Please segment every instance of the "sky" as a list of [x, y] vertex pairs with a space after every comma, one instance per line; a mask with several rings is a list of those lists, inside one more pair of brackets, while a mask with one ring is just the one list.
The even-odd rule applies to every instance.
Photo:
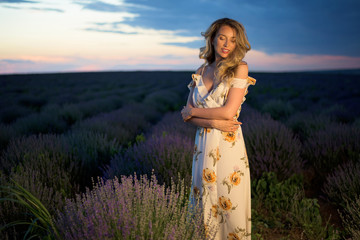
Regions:
[[0, 74], [27, 73], [102, 71], [163, 70], [195, 70], [204, 62], [198, 58], [199, 50], [205, 43], [201, 34], [217, 19], [226, 17], [235, 19], [244, 25], [251, 47], [244, 59], [249, 64], [249, 70], [255, 72], [272, 72], [295, 71], [351, 69], [360, 69], [360, 1], [356, 0], [184, 0], [175, 1], [166, 0], [0, 0]]

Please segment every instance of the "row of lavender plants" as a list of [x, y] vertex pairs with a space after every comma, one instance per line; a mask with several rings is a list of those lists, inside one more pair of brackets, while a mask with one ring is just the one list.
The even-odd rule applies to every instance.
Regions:
[[[126, 105], [121, 109], [76, 121], [62, 134], [46, 134], [13, 139], [2, 154], [1, 161], [5, 163], [0, 173], [1, 183], [9, 183], [9, 176], [21, 183], [47, 206], [53, 215], [59, 216], [58, 225], [62, 235], [71, 234], [75, 231], [84, 232], [86, 228], [98, 231], [102, 227], [110, 227], [115, 234], [132, 234], [128, 239], [134, 239], [145, 225], [132, 217], [127, 220], [143, 227], [135, 228], [115, 229], [113, 220], [109, 220], [114, 210], [109, 207], [113, 202], [100, 205], [105, 209], [101, 218], [91, 220], [91, 211], [97, 211], [101, 207], [89, 208], [87, 215], [71, 215], [72, 210], [77, 209], [77, 214], [86, 212], [84, 208], [89, 207], [83, 201], [97, 202], [104, 193], [114, 197], [112, 191], [126, 181], [135, 182], [134, 178], [139, 179], [139, 175], [145, 174], [160, 187], [175, 189], [185, 178], [184, 192], [188, 191], [191, 175], [191, 161], [194, 129], [182, 123], [179, 113], [168, 114], [156, 126], [151, 126], [162, 113], [176, 106], [182, 99], [173, 85], [170, 92], [160, 90], [141, 97], [142, 104]], [[284, 234], [301, 232], [309, 239], [337, 239], [338, 235], [319, 213], [320, 206], [316, 200], [304, 197], [303, 187], [319, 186], [321, 190], [321, 197], [334, 204], [339, 211], [345, 231], [344, 236], [358, 237], [359, 229], [353, 223], [357, 222], [359, 214], [359, 184], [357, 180], [359, 155], [359, 126], [355, 119], [352, 124], [341, 122], [328, 112], [317, 116], [304, 107], [300, 112], [294, 107], [296, 103], [286, 104], [275, 102], [275, 108], [280, 117], [276, 117], [269, 106], [259, 109], [270, 114], [263, 114], [247, 106], [243, 109], [242, 118], [245, 140], [251, 164], [253, 197], [254, 235], [260, 239], [268, 234], [271, 229], [276, 229]], [[20, 218], [25, 209], [6, 201], [0, 208], [4, 221]], [[288, 180], [313, 168], [315, 177], [301, 181]], [[91, 177], [101, 176], [110, 182], [100, 180], [94, 184], [93, 191], [89, 190], [79, 195], [87, 187], [91, 187]], [[169, 207], [166, 211], [180, 211], [178, 217], [189, 214], [185, 208], [175, 208]], [[164, 230], [178, 232], [171, 224], [164, 228], [158, 228], [164, 223], [160, 223], [154, 232]], [[132, 208], [135, 215], [144, 214], [140, 208], [137, 202]], [[179, 190], [163, 195], [163, 199], [171, 198], [170, 194], [178, 194]], [[152, 186], [148, 180], [139, 180], [143, 186]], [[143, 237], [157, 239], [149, 232], [145, 231]], [[150, 207], [144, 212], [157, 216]], [[188, 194], [184, 194], [182, 202], [183, 207]], [[264, 172], [274, 172], [272, 176], [263, 175]], [[146, 223], [153, 225], [154, 221], [147, 218]], [[193, 230], [192, 233], [201, 235], [200, 230]], [[281, 212], [277, 206], [278, 202], [283, 207]], [[119, 219], [118, 211], [112, 219]], [[280, 212], [289, 217], [282, 217], [276, 212]], [[105, 188], [108, 193], [96, 191]], [[113, 180], [116, 177], [122, 181]]]
[[[133, 239], [137, 238], [152, 239], [200, 239], [204, 236], [202, 228], [195, 228], [200, 225], [186, 219], [190, 218], [199, 224], [198, 214], [191, 217], [187, 204], [191, 170], [192, 139], [185, 139], [194, 134], [194, 128], [185, 125], [181, 120], [179, 113], [167, 115], [146, 134], [124, 152], [114, 155], [105, 171], [106, 181], [99, 179], [92, 189], [67, 200], [57, 214], [56, 225], [61, 236], [65, 239]], [[323, 227], [316, 200], [306, 199], [301, 191], [302, 182], [296, 177], [292, 177], [298, 170], [289, 171], [287, 179], [296, 179], [283, 182], [277, 180], [276, 175], [282, 176], [283, 171], [281, 162], [286, 166], [287, 155], [280, 158], [268, 151], [267, 163], [263, 162], [265, 166], [274, 161], [280, 167], [278, 172], [262, 176], [254, 174], [253, 179], [253, 196], [254, 232], [258, 237], [265, 233], [264, 224], [272, 228], [278, 228], [285, 232], [299, 228], [304, 230], [308, 239], [315, 239], [321, 238], [335, 239], [335, 234], [330, 227]], [[257, 135], [262, 136], [269, 147], [274, 150], [281, 145], [276, 143], [272, 136], [268, 137], [267, 133], [253, 129], [248, 132], [258, 131]], [[140, 166], [139, 171], [149, 176], [136, 177], [126, 166], [131, 162]], [[260, 121], [269, 120], [268, 116], [264, 116], [253, 110], [252, 114]], [[133, 161], [126, 162], [118, 155], [127, 157], [131, 155]], [[289, 142], [294, 140], [293, 136], [284, 134]], [[256, 125], [256, 122], [248, 121], [247, 125]], [[173, 170], [171, 165], [175, 165], [179, 171]], [[277, 130], [279, 126], [269, 125]], [[257, 144], [255, 148], [261, 149], [261, 145]], [[252, 170], [259, 166], [252, 165]], [[281, 205], [282, 214], [278, 213]], [[156, 137], [165, 141], [159, 142]], [[162, 179], [159, 185], [157, 178]], [[120, 183], [115, 175], [120, 177]], [[249, 138], [256, 138], [254, 134]], [[282, 217], [286, 213], [288, 218]], [[137, 171], [137, 166], [132, 169]], [[151, 167], [142, 168], [147, 165]]]
[[[2, 145], [4, 149], [1, 155], [0, 185], [12, 185], [11, 180], [14, 180], [41, 201], [52, 214], [63, 209], [65, 199], [73, 197], [91, 185], [91, 179], [97, 176], [101, 176], [103, 170], [110, 161], [111, 157], [129, 147], [136, 141], [135, 136], [144, 132], [167, 111], [177, 107], [186, 88], [174, 90], [174, 86], [170, 85], [160, 78], [156, 80], [150, 79], [134, 82], [129, 78], [130, 82], [124, 81], [119, 82], [124, 85], [116, 99], [122, 98], [122, 103], [127, 103], [121, 108], [109, 111], [117, 106], [110, 101], [104, 102], [98, 99], [91, 100], [92, 106], [82, 102], [65, 104], [61, 107], [48, 112], [46, 107], [39, 112], [28, 117], [24, 117], [23, 131], [19, 131], [16, 124], [22, 119], [17, 120], [9, 125], [2, 125], [1, 132]], [[1, 225], [14, 220], [26, 219], [28, 217], [24, 208], [11, 202], [1, 202], [0, 213]], [[107, 95], [100, 81], [88, 78], [86, 82], [95, 83], [82, 89], [97, 87], [99, 97]], [[70, 124], [58, 131], [48, 125], [61, 124], [64, 111], [72, 119]], [[16, 233], [5, 236], [14, 235], [14, 239], [22, 235], [24, 229], [19, 228], [8, 230]], [[164, 94], [163, 86], [171, 90], [168, 94]], [[144, 89], [141, 82], [147, 82], [148, 87]], [[120, 87], [111, 86], [112, 92]], [[67, 87], [72, 86], [72, 81], [69, 81]], [[26, 122], [31, 118], [34, 119], [30, 123]], [[77, 108], [82, 105], [86, 108]], [[153, 93], [148, 95], [146, 91]]]
[[[117, 148], [120, 151], [107, 157], [103, 156], [85, 164], [88, 167], [82, 172], [88, 174], [99, 165], [98, 160], [103, 159], [101, 166], [105, 165], [104, 159], [111, 157], [107, 167], [104, 167], [104, 174], [95, 173], [85, 176], [78, 172], [79, 167], [71, 168], [76, 159], [76, 155], [73, 150], [68, 151], [73, 158], [62, 157], [69, 160], [67, 162], [61, 159], [62, 153], [66, 152], [65, 149], [77, 149], [79, 157], [90, 153], [90, 156], [98, 156], [101, 151], [95, 152], [91, 152], [94, 146], [82, 150], [78, 147], [85, 144], [95, 136], [85, 136], [82, 141], [77, 140], [78, 146], [74, 147], [74, 142], [69, 141], [69, 139], [62, 139], [54, 134], [53, 139], [44, 139], [44, 142], [53, 143], [54, 146], [43, 143], [43, 147], [31, 145], [35, 143], [39, 144], [39, 137], [36, 139], [27, 139], [28, 143], [14, 143], [10, 145], [5, 158], [10, 159], [14, 162], [18, 161], [29, 162], [28, 166], [33, 165], [39, 155], [43, 154], [45, 159], [51, 160], [34, 166], [33, 170], [41, 166], [45, 170], [38, 176], [43, 176], [42, 187], [41, 185], [36, 188], [24, 185], [35, 195], [54, 213], [58, 211], [60, 215], [57, 225], [61, 234], [67, 239], [70, 236], [75, 236], [74, 239], [82, 239], [86, 234], [93, 233], [92, 235], [97, 237], [104, 233], [103, 228], [109, 230], [104, 232], [109, 234], [109, 239], [120, 234], [127, 236], [126, 234], [140, 234], [142, 232], [148, 237], [152, 233], [141, 231], [141, 227], [154, 222], [153, 220], [146, 220], [145, 223], [135, 219], [123, 219], [119, 217], [119, 209], [114, 209], [108, 204], [114, 204], [114, 202], [126, 199], [114, 196], [114, 191], [120, 191], [116, 180], [107, 184], [101, 181], [95, 186], [93, 191], [87, 190], [87, 192], [81, 195], [77, 195], [76, 199], [64, 202], [65, 198], [72, 199], [76, 190], [70, 188], [82, 185], [73, 183], [77, 181], [70, 178], [76, 176], [80, 179], [86, 179], [90, 182], [89, 177], [96, 175], [103, 175], [107, 178], [112, 179], [116, 176], [123, 179], [123, 175], [131, 176], [134, 171], [151, 176], [153, 171], [159, 180], [161, 186], [173, 186], [172, 189], [176, 188], [171, 181], [179, 183], [185, 179], [185, 184], [184, 189], [180, 191], [188, 191], [191, 175], [191, 163], [193, 147], [192, 137], [194, 133], [194, 129], [184, 124], [181, 120], [179, 113], [176, 113], [167, 115], [134, 144], [125, 151], [121, 151], [119, 145], [114, 145], [114, 140], [107, 139], [104, 134], [102, 140], [113, 143], [106, 149], [102, 152], [110, 152]], [[251, 128], [257, 125], [262, 121], [271, 120], [269, 117], [260, 114], [254, 110], [248, 109], [250, 113], [248, 121], [244, 121], [245, 125], [249, 125], [248, 129], [243, 131], [248, 131], [249, 135], [248, 141], [252, 139], [254, 143], [254, 152], [259, 151], [263, 148], [262, 143], [256, 144], [259, 134], [269, 150], [265, 154], [267, 162], [265, 161], [256, 165], [252, 164], [253, 180], [262, 177], [254, 170], [260, 166], [267, 171], [275, 171], [275, 174], [281, 176], [285, 179], [295, 173], [299, 172], [299, 168], [287, 169], [288, 154], [279, 157], [273, 152], [286, 150], [289, 146], [277, 143], [274, 137], [267, 134], [279, 130], [279, 126], [275, 124], [270, 124], [268, 128], [273, 128], [273, 131]], [[50, 185], [54, 193], [58, 192], [55, 189], [64, 191], [63, 196], [58, 196], [58, 199], [52, 198], [46, 199], [42, 196], [49, 196], [50, 194], [37, 193], [36, 189], [45, 189]], [[17, 156], [9, 157], [14, 151], [10, 147], [16, 148], [16, 146], [22, 146], [25, 148], [22, 153], [19, 151]], [[60, 172], [56, 172], [56, 166], [61, 166], [62, 163], [68, 176], [57, 176]], [[296, 141], [296, 138], [284, 130], [283, 138], [289, 141]], [[90, 218], [93, 216], [92, 211], [99, 211], [99, 208], [106, 212], [96, 218]], [[141, 214], [141, 208], [135, 204], [133, 209], [134, 217]], [[176, 208], [180, 217], [188, 214], [184, 208]], [[27, 168], [18, 168], [18, 172], [10, 173], [16, 175], [14, 173], [25, 174]], [[118, 225], [121, 229], [113, 229], [115, 220], [124, 222]], [[179, 233], [171, 224], [172, 234], [180, 234], [183, 228], [179, 228]], [[128, 184], [135, 181], [133, 176], [131, 179], [121, 181], [122, 184]], [[56, 188], [56, 184], [61, 184], [57, 179], [69, 180]], [[184, 193], [183, 203], [186, 207], [186, 199], [189, 195]], [[150, 200], [139, 197], [140, 205], [145, 201]], [[134, 199], [129, 192], [124, 196], [130, 196], [130, 203]], [[51, 170], [51, 166], [55, 171], [45, 173], [46, 168]], [[54, 157], [61, 155], [59, 161], [54, 161]], [[256, 188], [252, 191], [261, 195], [261, 192]], [[150, 207], [144, 212], [152, 212], [154, 208]], [[278, 168], [268, 168], [273, 164], [277, 164]], [[200, 234], [198, 230], [194, 230], [192, 234]], [[132, 226], [120, 227], [134, 222]], [[123, 202], [123, 207], [128, 206], [127, 202]], [[33, 152], [28, 149], [38, 149], [38, 151]], [[173, 207], [168, 214], [172, 215]], [[150, 194], [145, 194], [142, 196], [153, 196]], [[147, 187], [151, 183], [147, 182], [145, 184]], [[171, 194], [167, 194], [165, 198], [170, 197]], [[25, 209], [20, 209], [19, 215]], [[287, 177], [282, 176], [286, 171]], [[52, 150], [45, 154], [47, 149]], [[35, 181], [39, 185], [41, 181]], [[26, 182], [20, 182], [23, 186]], [[179, 194], [176, 190], [173, 194]], [[158, 217], [156, 212], [152, 214]], [[159, 221], [165, 221], [161, 217]], [[64, 192], [67, 188], [69, 193]], [[254, 153], [249, 152], [249, 156]], [[273, 200], [277, 198], [269, 197]], [[303, 197], [297, 199], [301, 201]], [[190, 239], [184, 235], [185, 239]], [[28, 158], [23, 159], [24, 155]], [[22, 180], [19, 177], [17, 181]], [[258, 120], [258, 124], [254, 119]], [[66, 147], [65, 143], [69, 143]], [[30, 159], [34, 159], [32, 163]], [[88, 156], [84, 159], [89, 159]]]
[[[359, 75], [344, 71], [327, 74], [323, 73], [283, 73], [275, 74], [270, 78], [258, 83], [252, 90], [251, 97], [248, 102], [263, 113], [269, 114], [272, 119], [279, 121], [292, 131], [300, 141], [300, 156], [303, 161], [303, 174], [308, 195], [325, 201], [337, 210], [339, 214], [332, 214], [335, 222], [342, 221], [341, 225], [337, 224], [341, 229], [345, 229], [345, 238], [351, 237], [356, 240], [360, 234], [358, 225], [360, 188], [359, 179], [353, 176], [358, 176], [359, 172], [358, 166], [360, 158], [360, 122]], [[265, 77], [266, 74], [259, 74], [259, 77]]]
[[5, 149], [11, 138], [40, 133], [62, 133], [67, 131], [75, 124], [104, 112], [110, 112], [132, 103], [142, 103], [164, 113], [164, 112], [178, 108], [187, 90], [183, 86], [183, 82], [178, 79], [185, 79], [188, 73], [156, 72], [139, 72], [125, 73], [91, 73], [56, 74], [4, 75], [0, 76], [0, 151]]

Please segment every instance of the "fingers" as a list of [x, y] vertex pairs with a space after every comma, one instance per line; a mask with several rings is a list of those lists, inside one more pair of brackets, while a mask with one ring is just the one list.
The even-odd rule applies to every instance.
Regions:
[[186, 107], [185, 105], [181, 111], [181, 114], [184, 122], [185, 122], [191, 118], [191, 117], [188, 112]]
[[243, 123], [241, 122], [240, 122], [234, 119], [232, 122], [234, 123], [232, 124], [240, 125]]

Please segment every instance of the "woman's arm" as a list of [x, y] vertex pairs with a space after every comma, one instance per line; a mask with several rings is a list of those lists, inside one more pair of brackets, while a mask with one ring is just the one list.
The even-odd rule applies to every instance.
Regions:
[[183, 111], [183, 117], [185, 114], [185, 119], [187, 114], [190, 117], [197, 117], [209, 119], [211, 119], [232, 120], [240, 106], [245, 93], [245, 88], [242, 89], [238, 88], [231, 88], [229, 91], [227, 100], [224, 106], [215, 108], [195, 108], [191, 106], [187, 106]]
[[[237, 121], [231, 120], [218, 120], [208, 119], [196, 117], [193, 117], [186, 121], [194, 125], [201, 127], [211, 128], [215, 128], [222, 131], [234, 131], [238, 128], [241, 123]], [[190, 91], [189, 95], [188, 95], [186, 107], [190, 107], [193, 108], [192, 96], [193, 94], [194, 86]]]
[[229, 132], [236, 131], [242, 123], [234, 120], [224, 120], [206, 119], [202, 118], [192, 117], [187, 122], [200, 127], [211, 128], [215, 128], [221, 131], [225, 132]]
[[[191, 105], [187, 105], [182, 111], [182, 115], [184, 120], [186, 120], [192, 117], [196, 117], [209, 119], [213, 119], [232, 120], [240, 106], [242, 102], [243, 98], [245, 94], [245, 88], [230, 88], [228, 95], [227, 100], [224, 106], [215, 108], [195, 108]], [[236, 70], [235, 75], [236, 78], [247, 78], [248, 74], [248, 69], [247, 65], [239, 65]]]

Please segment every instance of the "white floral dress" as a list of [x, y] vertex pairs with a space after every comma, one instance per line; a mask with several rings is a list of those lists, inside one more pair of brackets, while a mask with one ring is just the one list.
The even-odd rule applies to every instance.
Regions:
[[[251, 193], [249, 165], [244, 142], [241, 126], [234, 132], [225, 132], [215, 129], [198, 127], [196, 134], [192, 168], [192, 189], [190, 199], [193, 205], [199, 199], [204, 216], [204, 221], [207, 238], [223, 240], [228, 239], [251, 239]], [[202, 81], [202, 75], [194, 74], [192, 76], [193, 81], [188, 85], [189, 89], [194, 88], [192, 100], [196, 108], [209, 108], [220, 107], [224, 105], [226, 101], [228, 93], [231, 87], [238, 88], [245, 88], [245, 96], [247, 92], [248, 85], [254, 85], [256, 80], [250, 76], [245, 79], [234, 78], [230, 85], [223, 82], [220, 83], [209, 92]], [[236, 119], [239, 117], [241, 106], [234, 117]], [[244, 96], [242, 103], [246, 100]]]

